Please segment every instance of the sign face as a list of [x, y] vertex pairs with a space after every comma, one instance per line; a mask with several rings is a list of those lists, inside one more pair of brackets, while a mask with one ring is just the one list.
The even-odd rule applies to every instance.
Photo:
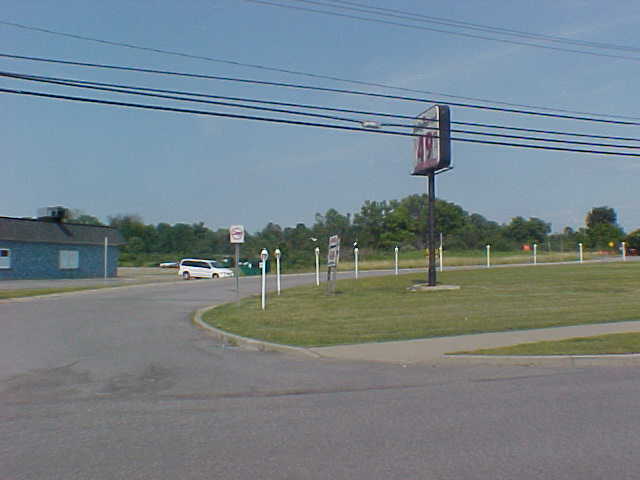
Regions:
[[414, 164], [412, 175], [428, 175], [439, 170], [450, 168], [451, 164], [450, 143], [450, 118], [449, 107], [445, 105], [435, 105], [418, 116], [418, 122], [413, 132], [418, 137], [415, 137], [414, 152]]
[[339, 260], [340, 244], [340, 240], [338, 235], [334, 235], [329, 238], [328, 258], [327, 263], [328, 267], [333, 267], [333, 268], [337, 267]]
[[230, 243], [245, 243], [245, 231], [243, 225], [233, 225], [229, 227]]

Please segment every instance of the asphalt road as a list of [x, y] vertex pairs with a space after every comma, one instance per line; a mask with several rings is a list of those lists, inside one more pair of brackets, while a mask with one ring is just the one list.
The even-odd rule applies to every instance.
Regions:
[[[224, 347], [190, 323], [190, 314], [197, 308], [234, 299], [233, 280], [204, 281], [138, 286], [0, 304], [0, 480], [78, 479], [444, 479], [636, 479], [640, 470], [640, 372], [634, 367], [599, 367], [576, 369], [528, 367], [426, 366], [320, 360]], [[256, 293], [257, 279], [243, 279], [244, 293]], [[311, 276], [287, 277], [285, 285], [311, 281]]]

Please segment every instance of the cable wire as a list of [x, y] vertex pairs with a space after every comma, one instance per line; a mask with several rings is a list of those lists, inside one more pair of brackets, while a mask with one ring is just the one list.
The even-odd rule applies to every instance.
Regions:
[[[434, 99], [392, 95], [354, 90], [314, 86], [283, 82], [278, 82], [222, 76], [190, 73], [145, 68], [131, 67], [53, 59], [0, 53], [0, 57], [32, 61], [98, 68], [177, 76], [191, 78], [208, 79], [258, 85], [272, 86], [340, 94], [344, 94], [431, 104], [440, 102]], [[553, 118], [575, 120], [619, 125], [640, 126], [640, 122], [634, 121], [612, 120], [593, 117], [566, 115], [497, 107], [455, 102], [447, 102], [448, 105], [475, 109]]]
[[[81, 84], [100, 86], [123, 88], [160, 93], [174, 94], [216, 99], [237, 101], [298, 108], [373, 116], [379, 117], [405, 119], [414, 121], [418, 118], [415, 116], [395, 114], [382, 112], [340, 108], [297, 103], [283, 102], [251, 98], [208, 94], [178, 90], [159, 89], [102, 82], [93, 82], [75, 79], [66, 79], [4, 72], [4, 76], [17, 78], [44, 79], [55, 81], [71, 82]], [[487, 128], [566, 136], [599, 139], [640, 142], [640, 138], [588, 134], [553, 130], [544, 130], [492, 124], [458, 121], [451, 121], [451, 125], [460, 125]], [[351, 119], [350, 120], [361, 122], [361, 120]], [[636, 148], [632, 146], [628, 148]]]
[[[212, 116], [218, 117], [251, 120], [282, 124], [326, 128], [340, 130], [409, 137], [419, 137], [420, 135], [411, 133], [383, 130], [373, 130], [365, 128], [340, 125], [317, 123], [275, 118], [233, 114], [162, 106], [113, 101], [84, 97], [78, 97], [23, 90], [0, 88], [0, 93], [4, 93], [78, 102], [141, 109]], [[625, 152], [616, 152], [568, 148], [555, 146], [535, 145], [474, 139], [450, 137], [450, 141], [466, 142], [471, 143], [515, 147], [532, 149], [615, 156], [640, 157], [640, 154]]]
[[416, 22], [429, 23], [484, 32], [539, 40], [556, 43], [560, 43], [593, 48], [634, 52], [640, 52], [640, 48], [631, 46], [573, 39], [565, 37], [528, 32], [507, 28], [492, 26], [446, 18], [426, 15], [418, 13], [363, 4], [355, 2], [342, 0], [328, 0], [324, 2], [305, 0], [287, 0], [330, 7], [362, 12], [394, 18], [399, 18]]
[[490, 104], [521, 108], [530, 108], [576, 115], [603, 116], [610, 118], [617, 118], [639, 120], [639, 117], [631, 117], [609, 114], [601, 114], [551, 107], [522, 104], [451, 94], [440, 92], [400, 87], [383, 83], [350, 79], [341, 77], [281, 68], [212, 57], [150, 47], [124, 42], [115, 41], [79, 35], [12, 22], [0, 20], [0, 24], [17, 28], [80, 40], [150, 52], [212, 62], [276, 72], [318, 79], [348, 83], [357, 85], [378, 87], [391, 90], [430, 95], [469, 101], [475, 101]]
[[[11, 78], [43, 83], [117, 93], [200, 103], [222, 106], [296, 115], [362, 124], [364, 120], [351, 118], [282, 109], [235, 103], [208, 100], [156, 93], [148, 93], [160, 91], [156, 89], [118, 84], [112, 84], [65, 79], [50, 77], [45, 77], [0, 71], [0, 77]], [[534, 141], [540, 142], [602, 147], [628, 149], [640, 149], [640, 146], [576, 141], [535, 137], [519, 135], [500, 134], [450, 128], [450, 132], [471, 135]], [[380, 123], [380, 127], [416, 128], [416, 124]], [[438, 127], [420, 127], [424, 129], [438, 130]], [[178, 92], [183, 95], [195, 95], [189, 92]]]
[[[368, 22], [395, 26], [410, 29], [428, 31], [469, 38], [485, 40], [535, 48], [600, 57], [610, 58], [620, 60], [640, 61], [640, 57], [632, 57], [605, 53], [580, 50], [568, 48], [538, 44], [516, 40], [502, 39], [475, 34], [454, 31], [424, 26], [407, 24], [394, 21], [365, 17], [337, 12], [277, 3], [272, 1], [262, 0], [245, 0], [246, 2], [263, 5], [318, 14], [334, 16]], [[298, 0], [307, 3], [317, 3], [306, 0]]]

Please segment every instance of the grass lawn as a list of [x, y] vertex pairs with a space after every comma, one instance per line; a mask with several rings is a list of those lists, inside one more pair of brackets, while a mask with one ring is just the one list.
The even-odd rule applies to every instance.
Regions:
[[585, 355], [640, 353], [640, 333], [619, 333], [590, 337], [581, 337], [557, 341], [546, 341], [521, 344], [513, 346], [490, 349], [484, 349], [468, 352], [456, 352], [459, 353], [489, 355]]
[[[448, 251], [444, 250], [444, 267], [461, 266], [486, 265], [486, 254], [485, 250], [471, 251]], [[370, 256], [365, 253], [359, 255], [359, 270], [384, 269], [393, 269], [395, 264], [392, 251], [386, 257], [378, 253]], [[529, 252], [507, 252], [491, 251], [491, 264], [521, 264], [533, 263], [533, 255]], [[401, 252], [399, 256], [399, 268], [425, 268], [427, 263], [426, 254], [422, 251], [413, 251], [411, 252]], [[538, 251], [537, 256], [537, 263], [572, 261], [578, 261], [577, 252], [556, 252]], [[350, 257], [343, 260], [341, 267], [346, 270], [353, 268], [353, 259]], [[599, 257], [591, 252], [585, 252], [584, 259], [589, 260]]]
[[280, 297], [270, 295], [266, 313], [259, 310], [259, 297], [252, 297], [211, 310], [205, 316], [205, 321], [227, 331], [272, 342], [303, 346], [317, 346], [397, 340], [594, 323], [640, 319], [640, 262], [508, 268], [442, 272], [439, 276], [440, 283], [460, 285], [461, 290], [434, 292], [408, 292], [407, 287], [424, 280], [424, 275], [416, 274], [338, 281], [336, 296], [326, 296], [324, 283], [319, 288], [312, 285], [285, 290]]
[[92, 290], [100, 288], [108, 288], [108, 286], [95, 286], [77, 287], [44, 288], [26, 289], [4, 290], [0, 290], [0, 299], [17, 298], [51, 294], [87, 290]]

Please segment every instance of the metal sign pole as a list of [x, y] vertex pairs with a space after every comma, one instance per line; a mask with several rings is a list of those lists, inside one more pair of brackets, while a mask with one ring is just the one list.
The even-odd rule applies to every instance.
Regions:
[[235, 245], [235, 273], [236, 293], [238, 297], [240, 292], [239, 281], [240, 272], [239, 265], [239, 252], [240, 244], [245, 242], [245, 231], [243, 225], [233, 225], [229, 227], [230, 242]]
[[428, 286], [436, 286], [435, 247], [436, 242], [435, 239], [435, 174], [432, 170], [428, 175], [428, 238], [427, 244], [429, 252], [428, 279]]
[[320, 285], [319, 256], [320, 251], [319, 247], [315, 247], [315, 257], [316, 277], [316, 286]]
[[239, 243], [235, 243], [235, 282], [236, 292], [238, 296], [239, 294], [239, 277], [240, 273], [239, 266], [239, 257], [240, 247]]

